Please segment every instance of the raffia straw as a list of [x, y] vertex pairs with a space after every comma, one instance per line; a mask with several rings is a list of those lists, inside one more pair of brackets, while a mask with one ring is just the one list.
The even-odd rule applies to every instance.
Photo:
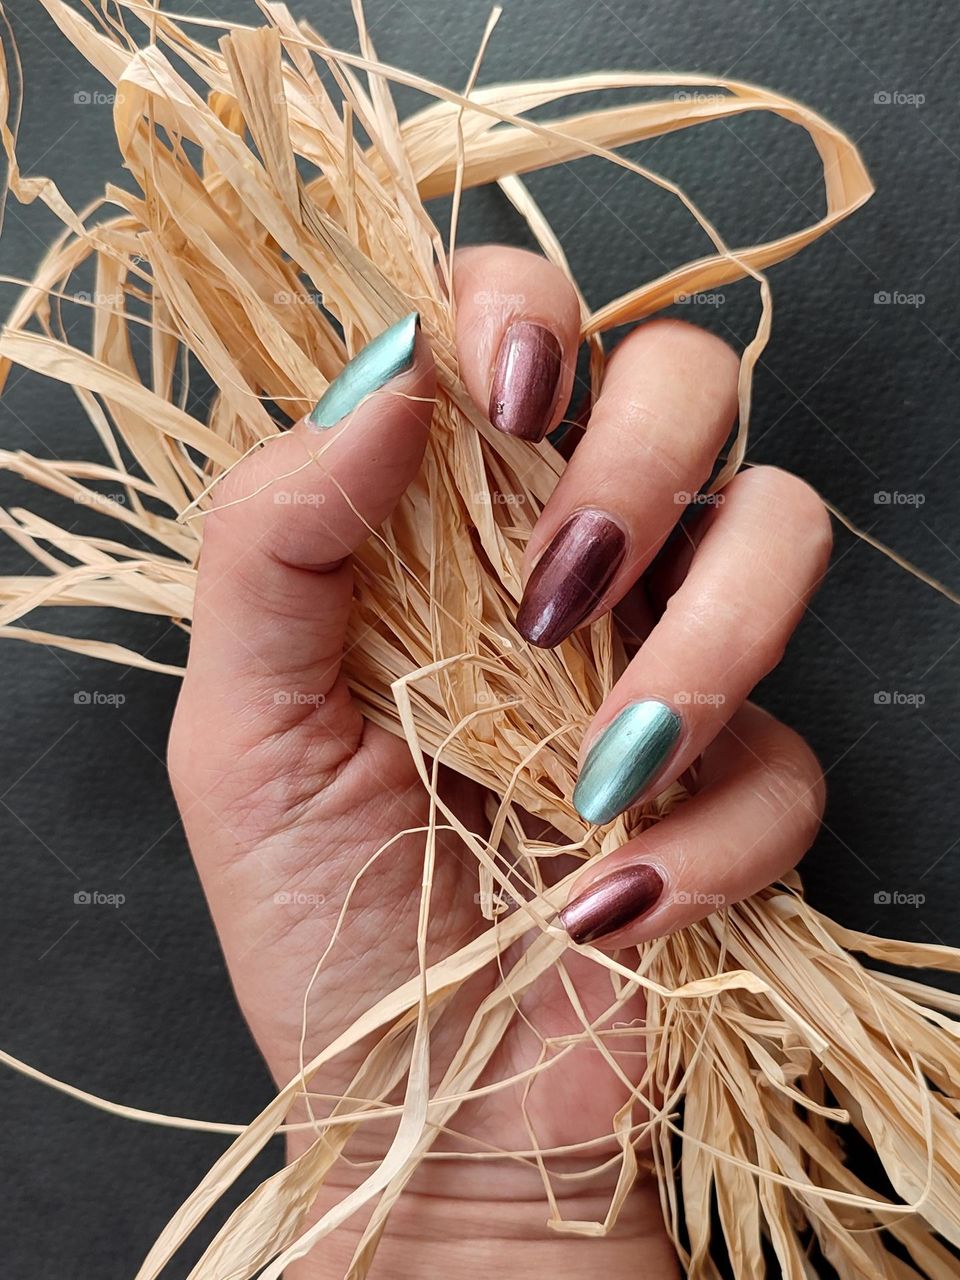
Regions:
[[[693, 75], [678, 81], [712, 93], [581, 109], [545, 124], [532, 110], [603, 91], [675, 87], [676, 76], [617, 72], [475, 89], [477, 60], [464, 95], [378, 61], [356, 4], [361, 53], [337, 50], [280, 4], [261, 0], [263, 28], [172, 17], [132, 0], [80, 14], [61, 0], [39, 0], [64, 36], [117, 89], [113, 125], [134, 193], [109, 185], [93, 207], [75, 213], [49, 178], [22, 176], [16, 162], [15, 53], [8, 39], [0, 92], [10, 191], [22, 202], [44, 201], [65, 226], [18, 301], [0, 339], [0, 384], [15, 365], [69, 384], [90, 424], [89, 461], [58, 462], [5, 451], [1, 466], [71, 502], [88, 502], [116, 524], [117, 538], [82, 536], [22, 509], [2, 513], [2, 527], [47, 572], [0, 579], [0, 634], [151, 670], [174, 670], [111, 643], [20, 626], [38, 606], [93, 605], [152, 613], [188, 626], [203, 525], [224, 471], [279, 432], [268, 402], [295, 419], [311, 407], [352, 350], [415, 305], [436, 354], [440, 390], [424, 467], [392, 519], [357, 556], [357, 602], [345, 670], [367, 717], [406, 739], [432, 800], [423, 867], [426, 887], [439, 829], [453, 830], [474, 857], [484, 903], [500, 888], [522, 903], [466, 946], [428, 966], [423, 953], [430, 894], [422, 896], [419, 975], [382, 998], [304, 1067], [248, 1126], [154, 1115], [94, 1097], [1, 1054], [2, 1061], [90, 1103], [144, 1121], [236, 1133], [236, 1138], [160, 1235], [138, 1275], [152, 1280], [283, 1122], [320, 1068], [369, 1036], [376, 1044], [304, 1153], [235, 1210], [191, 1273], [194, 1279], [272, 1277], [362, 1207], [369, 1216], [349, 1275], [365, 1276], [393, 1204], [465, 1102], [518, 1080], [477, 1082], [518, 1012], [518, 996], [555, 974], [578, 1007], [563, 963], [567, 940], [551, 921], [569, 886], [543, 887], [536, 867], [563, 848], [591, 857], [631, 834], [621, 819], [601, 842], [570, 806], [580, 735], [624, 664], [623, 647], [608, 618], [547, 653], [522, 646], [513, 627], [523, 545], [564, 464], [558, 454], [498, 435], [472, 403], [458, 375], [449, 289], [453, 266], [423, 202], [497, 181], [551, 259], [570, 275], [562, 248], [520, 175], [593, 154], [671, 192], [704, 229], [708, 250], [592, 313], [578, 289], [595, 391], [603, 374], [603, 332], [656, 313], [680, 296], [751, 278], [760, 292], [761, 320], [741, 363], [739, 432], [718, 485], [744, 462], [752, 369], [770, 334], [769, 267], [803, 249], [867, 201], [873, 188], [854, 144], [805, 105], [747, 83]], [[457, 1150], [457, 1159], [524, 1158], [540, 1169], [553, 1228], [600, 1235], [614, 1223], [636, 1174], [639, 1143], [653, 1150], [667, 1229], [690, 1276], [719, 1276], [716, 1256], [740, 1279], [766, 1273], [762, 1249], [771, 1248], [785, 1277], [808, 1277], [813, 1242], [842, 1277], [947, 1278], [957, 1267], [943, 1240], [960, 1246], [959, 1000], [924, 984], [873, 972], [856, 958], [958, 971], [960, 952], [850, 933], [810, 908], [794, 878], [639, 951], [632, 967], [586, 948], [611, 973], [611, 1007], [518, 1078], [527, 1083], [578, 1042], [610, 1052], [598, 1029], [639, 989], [645, 994], [647, 1067], [626, 1108], [609, 1119], [619, 1173], [607, 1213], [595, 1222], [565, 1222], [545, 1151], [532, 1136], [526, 1151]], [[773, 112], [810, 136], [822, 163], [827, 212], [816, 222], [766, 243], [732, 248], [682, 190], [618, 152], [627, 143], [751, 112]], [[358, 1187], [307, 1225], [314, 1200], [358, 1127], [386, 1114], [398, 1120], [390, 1151]], [[438, 1084], [427, 1071], [432, 1027], [474, 973], [499, 972]], [[436, 789], [438, 762], [487, 787], [496, 799], [487, 837], [467, 830]], [[58, 319], [76, 271], [94, 268], [93, 334], [88, 350], [72, 345]], [[876, 1151], [887, 1181], [874, 1190], [843, 1165], [844, 1132], [856, 1132]], [[192, 416], [176, 396], [192, 361], [218, 389], [205, 421]], [[389, 95], [392, 83], [418, 89], [430, 103], [401, 123]], [[527, 842], [520, 814], [544, 818], [563, 844]], [[148, 382], [131, 354], [144, 326], [152, 346]], [[676, 785], [643, 815], [653, 821], [683, 799]], [[526, 882], [505, 875], [503, 854], [519, 855]], [[343, 101], [330, 97], [317, 66], [331, 70]], [[125, 528], [146, 536], [149, 551], [126, 545]], [[534, 941], [508, 964], [511, 945], [529, 932]], [[203, 167], [194, 169], [182, 141], [199, 147]], [[104, 501], [100, 485], [120, 489], [124, 502]], [[308, 303], [307, 288], [323, 295], [324, 311]]]

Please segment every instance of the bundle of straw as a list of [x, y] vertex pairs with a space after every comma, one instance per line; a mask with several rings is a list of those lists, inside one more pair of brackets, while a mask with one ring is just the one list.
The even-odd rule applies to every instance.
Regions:
[[[746, 446], [752, 368], [770, 333], [767, 269], [822, 236], [871, 196], [871, 184], [854, 144], [802, 104], [749, 84], [690, 75], [682, 83], [711, 89], [535, 122], [528, 113], [578, 94], [676, 85], [665, 75], [610, 73], [483, 88], [454, 92], [378, 61], [356, 4], [360, 53], [338, 51], [275, 0], [261, 0], [262, 29], [172, 20], [150, 4], [118, 0], [82, 16], [61, 0], [39, 0], [67, 38], [116, 89], [114, 122], [120, 155], [139, 192], [108, 185], [95, 208], [77, 214], [50, 180], [19, 175], [14, 127], [3, 126], [12, 192], [22, 201], [43, 200], [65, 224], [0, 336], [0, 378], [16, 365], [70, 384], [93, 429], [101, 461], [66, 462], [0, 452], [1, 466], [67, 499], [94, 501], [101, 484], [119, 487], [126, 501], [98, 507], [159, 549], [134, 550], [118, 539], [79, 535], [21, 509], [4, 514], [5, 530], [48, 571], [2, 580], [2, 635], [158, 671], [175, 670], [118, 646], [18, 625], [37, 606], [110, 606], [189, 623], [203, 521], [223, 472], [281, 431], [267, 404], [295, 419], [309, 410], [352, 351], [415, 305], [438, 362], [439, 390], [425, 465], [388, 525], [358, 556], [354, 640], [347, 648], [348, 679], [368, 718], [406, 739], [433, 798], [435, 823], [450, 824], [474, 857], [489, 928], [382, 999], [309, 1063], [240, 1134], [162, 1233], [139, 1274], [153, 1280], [215, 1201], [278, 1130], [296, 1099], [323, 1064], [371, 1035], [377, 1042], [349, 1093], [353, 1124], [318, 1124], [316, 1144], [232, 1213], [192, 1275], [277, 1278], [285, 1266], [364, 1204], [370, 1216], [350, 1275], [365, 1275], [390, 1209], [439, 1133], [469, 1098], [524, 994], [562, 965], [567, 939], [551, 922], [569, 884], [545, 886], [540, 863], [562, 847], [592, 857], [635, 833], [621, 818], [599, 841], [570, 806], [580, 736], [625, 662], [615, 625], [606, 618], [549, 653], [522, 646], [513, 628], [523, 545], [564, 464], [548, 443], [537, 449], [492, 430], [458, 378], [451, 309], [452, 245], [462, 190], [495, 181], [526, 220], [546, 256], [567, 271], [563, 251], [518, 174], [592, 154], [668, 189], [683, 203], [712, 241], [712, 251], [581, 317], [595, 392], [603, 373], [602, 332], [656, 313], [678, 297], [752, 276], [759, 286], [762, 319], [742, 361], [739, 432], [717, 486], [740, 467]], [[549, 1152], [536, 1152], [554, 1228], [602, 1233], [612, 1227], [635, 1174], [640, 1142], [653, 1153], [667, 1228], [690, 1275], [761, 1275], [766, 1248], [787, 1277], [809, 1276], [813, 1249], [844, 1277], [949, 1277], [957, 1272], [949, 1244], [960, 1245], [960, 1057], [954, 996], [861, 966], [852, 952], [903, 965], [960, 969], [960, 952], [850, 933], [810, 908], [794, 879], [640, 950], [630, 966], [587, 947], [584, 954], [610, 970], [614, 1012], [639, 990], [646, 996], [646, 1067], [628, 1106], [609, 1119], [621, 1170], [608, 1212], [595, 1223], [565, 1223], [549, 1183]], [[827, 212], [818, 222], [770, 242], [732, 250], [684, 192], [616, 151], [627, 143], [749, 112], [771, 112], [807, 131], [822, 160]], [[404, 1120], [387, 1160], [352, 1194], [307, 1224], [311, 1205], [349, 1135], [406, 1076]], [[442, 1080], [429, 1084], [419, 1048], [449, 999], [480, 971], [501, 968]], [[437, 762], [485, 786], [495, 799], [484, 839], [466, 828], [436, 790]], [[91, 261], [96, 277], [90, 350], [69, 343], [50, 300], [67, 296], [72, 275]], [[871, 1145], [884, 1171], [873, 1190], [843, 1165], [845, 1129]], [[179, 394], [193, 363], [218, 389], [205, 421], [189, 415]], [[401, 124], [389, 95], [391, 82], [421, 90], [430, 104]], [[446, 247], [423, 201], [453, 195], [453, 223]], [[529, 813], [549, 823], [559, 844], [531, 843], [524, 833]], [[150, 335], [149, 376], [135, 362], [134, 327]], [[10, 51], [0, 81], [5, 119], [19, 116], [8, 73]], [[645, 813], [648, 822], [683, 798], [676, 786]], [[505, 915], [496, 906], [501, 888], [520, 903]], [[322, 295], [322, 308], [302, 304], [307, 289]], [[532, 935], [519, 960], [513, 943]]]

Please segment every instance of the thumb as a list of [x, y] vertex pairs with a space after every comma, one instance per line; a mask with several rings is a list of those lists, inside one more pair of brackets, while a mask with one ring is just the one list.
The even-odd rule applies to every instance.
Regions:
[[215, 779], [225, 763], [241, 761], [249, 750], [309, 721], [309, 760], [297, 760], [312, 778], [331, 774], [358, 746], [363, 722], [338, 676], [352, 596], [352, 571], [348, 557], [390, 513], [422, 462], [435, 392], [435, 366], [414, 312], [370, 342], [342, 371], [310, 415], [239, 464], [213, 491], [214, 509], [206, 515], [188, 667], [171, 734], [170, 769], [185, 814], [200, 771]]

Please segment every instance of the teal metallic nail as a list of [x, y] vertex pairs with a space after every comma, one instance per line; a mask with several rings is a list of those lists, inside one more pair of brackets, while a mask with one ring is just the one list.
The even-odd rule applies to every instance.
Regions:
[[308, 418], [308, 424], [312, 429], [323, 430], [333, 427], [358, 406], [365, 397], [378, 390], [412, 365], [419, 315], [415, 310], [372, 340], [349, 361], [318, 402]]
[[593, 824], [605, 824], [639, 801], [666, 761], [678, 741], [682, 727], [679, 715], [662, 702], [650, 699], [635, 702], [624, 708], [601, 734], [588, 753], [573, 793], [574, 806], [583, 818]]

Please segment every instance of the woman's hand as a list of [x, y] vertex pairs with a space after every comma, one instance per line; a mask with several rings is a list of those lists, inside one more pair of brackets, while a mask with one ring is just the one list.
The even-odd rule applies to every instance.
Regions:
[[[637, 328], [615, 351], [588, 427], [530, 541], [518, 628], [531, 644], [550, 647], [621, 602], [640, 647], [586, 734], [574, 804], [588, 822], [603, 823], [669, 784], [699, 759], [696, 794], [671, 815], [584, 872], [561, 918], [574, 941], [622, 948], [677, 929], [767, 885], [794, 865], [815, 837], [823, 802], [822, 772], [801, 738], [744, 699], [776, 663], [828, 561], [831, 528], [823, 506], [805, 483], [771, 468], [740, 473], [671, 547], [657, 556], [687, 504], [708, 478], [735, 415], [738, 360], [719, 340], [683, 323], [661, 320]], [[206, 524], [189, 663], [170, 739], [170, 775], [240, 1003], [275, 1078], [283, 1085], [297, 1072], [303, 995], [357, 871], [397, 832], [425, 825], [428, 801], [404, 742], [363, 720], [339, 671], [352, 593], [351, 552], [387, 517], [420, 465], [432, 410], [434, 368], [427, 342], [409, 317], [364, 351], [309, 418], [238, 466], [219, 486]], [[508, 1259], [510, 1275], [673, 1274], [675, 1265], [652, 1181], [641, 1181], [612, 1236], [596, 1240], [548, 1234], [539, 1174], [520, 1162], [447, 1162], [425, 1164], [390, 1220], [373, 1274], [474, 1276]], [[532, 254], [486, 246], [457, 256], [458, 352], [462, 377], [497, 427], [533, 441], [557, 425], [572, 390], [578, 338], [578, 304], [562, 273]], [[307, 1058], [415, 970], [423, 835], [401, 839], [358, 883], [342, 933], [310, 996]], [[625, 1087], [598, 1053], [583, 1045], [536, 1079], [525, 1104], [542, 1149], [586, 1142], [607, 1133]], [[429, 948], [444, 955], [486, 927], [475, 902], [476, 869], [452, 839], [438, 854]], [[581, 1028], [559, 981], [522, 1003], [524, 1017], [499, 1048], [491, 1079], [522, 1072], [535, 1062], [541, 1038]], [[459, 1149], [528, 1148], [518, 1086], [464, 1106], [456, 1117]], [[609, 975], [575, 952], [568, 967], [582, 1005], [595, 1018], [610, 1004]], [[300, 1280], [343, 1275], [357, 1236], [341, 1231], [291, 1274]], [[484, 989], [476, 981], [438, 1026], [432, 1056], [443, 1066]], [[563, 1217], [592, 1220], [605, 1211], [604, 1197], [571, 1177], [561, 1183]], [[483, 794], [461, 777], [447, 776], [445, 791], [472, 830], [482, 828]], [[363, 1056], [340, 1058], [314, 1088], [334, 1096], [346, 1087]], [[350, 1153], [374, 1160], [389, 1139], [390, 1125], [362, 1128]], [[319, 1207], [364, 1177], [364, 1169], [340, 1162]], [[635, 1073], [640, 1037], [616, 1043], [623, 1070]], [[567, 1173], [596, 1162], [597, 1147], [566, 1164]], [[643, 1017], [640, 998], [617, 1021]], [[322, 433], [323, 460], [305, 466]]]

